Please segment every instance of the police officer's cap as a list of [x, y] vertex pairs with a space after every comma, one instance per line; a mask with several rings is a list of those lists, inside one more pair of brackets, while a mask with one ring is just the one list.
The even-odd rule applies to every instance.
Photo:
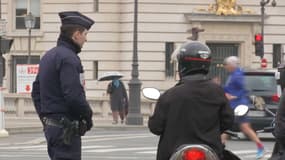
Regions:
[[79, 12], [75, 11], [67, 11], [63, 12], [60, 12], [59, 15], [61, 19], [61, 22], [63, 26], [66, 25], [75, 24], [73, 25], [78, 25], [82, 26], [88, 30], [91, 28], [91, 27], [95, 22], [91, 19], [88, 17], [84, 15]]

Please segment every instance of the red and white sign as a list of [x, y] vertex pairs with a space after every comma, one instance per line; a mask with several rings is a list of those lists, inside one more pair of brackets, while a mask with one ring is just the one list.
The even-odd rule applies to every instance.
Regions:
[[17, 89], [17, 93], [31, 93], [32, 89], [32, 85], [35, 79], [39, 69], [39, 65], [29, 65], [21, 64], [16, 66], [16, 77]]
[[262, 60], [261, 58], [261, 68], [267, 68], [267, 59], [263, 58]]

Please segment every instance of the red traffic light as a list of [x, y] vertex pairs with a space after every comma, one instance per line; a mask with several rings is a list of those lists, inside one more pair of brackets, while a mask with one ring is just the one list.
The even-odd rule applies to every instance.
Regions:
[[264, 49], [263, 38], [262, 34], [255, 34], [255, 44], [254, 42], [255, 48], [255, 54], [256, 56], [260, 56], [262, 59], [264, 55]]
[[263, 36], [260, 34], [256, 34], [255, 36], [255, 40], [256, 42], [263, 41]]

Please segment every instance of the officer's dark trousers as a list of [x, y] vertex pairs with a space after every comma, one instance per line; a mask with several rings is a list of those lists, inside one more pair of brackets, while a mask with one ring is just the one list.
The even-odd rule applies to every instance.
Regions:
[[81, 137], [79, 136], [74, 136], [70, 145], [67, 145], [63, 143], [63, 128], [56, 127], [52, 126], [45, 126], [44, 133], [45, 131], [45, 136], [47, 141], [48, 153], [51, 160], [81, 160]]

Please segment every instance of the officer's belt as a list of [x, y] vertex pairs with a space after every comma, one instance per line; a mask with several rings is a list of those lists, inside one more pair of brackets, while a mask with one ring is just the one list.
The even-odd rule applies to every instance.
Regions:
[[77, 135], [79, 135], [79, 122], [77, 121], [71, 121], [68, 119], [64, 117], [63, 117], [59, 120], [49, 118], [45, 117], [43, 117], [42, 120], [45, 126], [52, 126], [60, 128], [63, 128], [63, 143], [67, 145], [70, 145], [72, 142], [72, 138]]
[[45, 116], [42, 120], [44, 124], [48, 126], [52, 126], [56, 127], [63, 128], [64, 126], [61, 121], [53, 119], [51, 119], [46, 117]]

